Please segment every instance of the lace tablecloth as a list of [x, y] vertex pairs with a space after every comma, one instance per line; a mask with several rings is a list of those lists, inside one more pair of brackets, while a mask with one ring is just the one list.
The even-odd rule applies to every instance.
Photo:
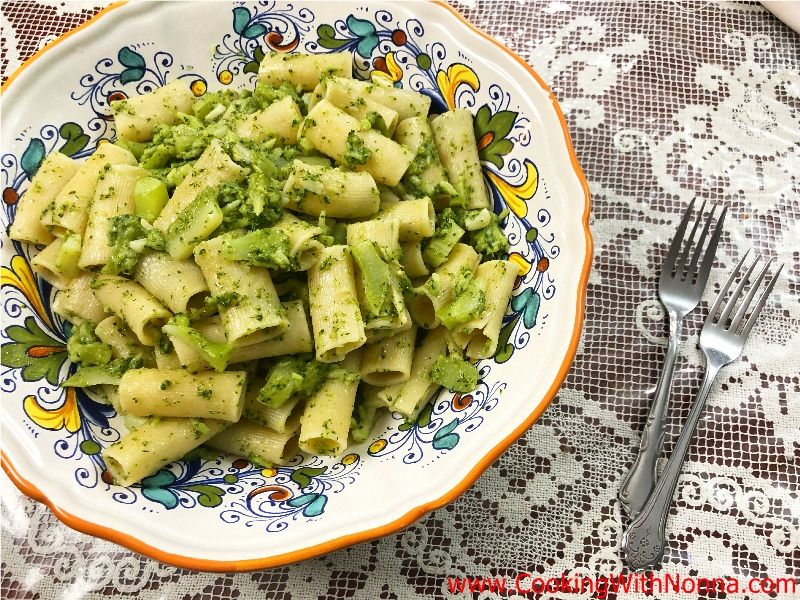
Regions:
[[[192, 599], [275, 598], [301, 600], [321, 598], [407, 599], [449, 598], [447, 576], [515, 577], [521, 571], [544, 575], [620, 573], [619, 548], [623, 522], [615, 493], [634, 452], [665, 347], [665, 322], [655, 295], [658, 271], [682, 207], [694, 196], [723, 202], [730, 214], [706, 297], [710, 298], [744, 249], [753, 247], [786, 263], [787, 269], [740, 359], [727, 370], [716, 385], [686, 465], [668, 527], [669, 547], [663, 572], [697, 577], [800, 577], [800, 37], [757, 4], [661, 2], [645, 3], [566, 2], [472, 2], [458, 5], [467, 18], [527, 59], [553, 88], [567, 116], [576, 150], [593, 192], [592, 225], [596, 247], [582, 344], [567, 382], [540, 421], [455, 502], [401, 533], [290, 567], [245, 574], [207, 574], [172, 568], [68, 529], [45, 508], [25, 498], [2, 476], [2, 597], [7, 598], [179, 598]], [[68, 2], [2, 2], [2, 65], [4, 78], [42, 45], [95, 14], [97, 6]], [[670, 416], [672, 437], [685, 416], [703, 369], [695, 338], [704, 310], [696, 311], [678, 366]], [[555, 592], [549, 598], [581, 597]], [[488, 591], [474, 597], [496, 597]]]

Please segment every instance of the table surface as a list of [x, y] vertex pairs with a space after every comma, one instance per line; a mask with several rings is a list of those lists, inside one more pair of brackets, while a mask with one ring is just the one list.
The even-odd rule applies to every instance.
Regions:
[[[659, 269], [682, 208], [692, 198], [712, 199], [729, 207], [729, 216], [703, 305], [691, 318], [676, 374], [666, 451], [671, 446], [702, 376], [702, 358], [695, 345], [702, 317], [725, 276], [745, 250], [752, 247], [787, 264], [785, 271], [741, 358], [725, 370], [713, 390], [682, 476], [668, 526], [669, 548], [663, 571], [686, 576], [741, 578], [800, 574], [800, 37], [756, 3], [598, 3], [567, 1], [554, 2], [468, 2], [457, 5], [468, 19], [526, 58], [551, 86], [566, 114], [575, 148], [592, 190], [592, 226], [595, 250], [582, 343], [567, 382], [539, 422], [502, 456], [462, 497], [400, 533], [293, 566], [245, 574], [206, 574], [169, 567], [65, 527], [44, 507], [22, 496], [2, 474], [2, 594], [4, 598], [68, 599], [121, 597], [206, 599], [261, 598], [448, 598], [447, 576], [514, 576], [522, 571], [549, 576], [620, 573], [619, 546], [624, 523], [616, 497], [619, 482], [633, 456], [665, 348], [666, 326], [655, 292]], [[2, 65], [4, 78], [46, 42], [89, 18], [100, 7], [82, 2], [3, 2]]]

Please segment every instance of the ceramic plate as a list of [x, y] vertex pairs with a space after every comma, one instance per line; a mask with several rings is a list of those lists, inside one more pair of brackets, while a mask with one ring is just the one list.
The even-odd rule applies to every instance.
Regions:
[[3, 467], [23, 492], [47, 504], [69, 526], [111, 540], [168, 563], [196, 569], [235, 570], [262, 568], [297, 561], [396, 531], [461, 494], [491, 462], [539, 417], [564, 379], [578, 342], [591, 253], [587, 186], [573, 154], [563, 117], [548, 88], [522, 60], [471, 26], [449, 7], [435, 3], [338, 2], [330, 3], [135, 3], [111, 6], [76, 33], [57, 40], [13, 75], [3, 92], [2, 171], [4, 226], [14, 219], [16, 205], [45, 154], [56, 149], [77, 159], [89, 155], [100, 140], [114, 136], [108, 107], [111, 100], [150, 91], [177, 77], [187, 81], [196, 95], [219, 88], [252, 86], [260, 57], [268, 51], [350, 52], [360, 77], [375, 73], [393, 84], [427, 93], [436, 112], [460, 106], [473, 110], [484, 171], [497, 210], [511, 210], [503, 226], [512, 244], [511, 258], [522, 270], [503, 326], [497, 358], [480, 362], [481, 384], [472, 394], [441, 393], [411, 426], [388, 414], [367, 442], [332, 460], [298, 455], [289, 466], [262, 470], [243, 459], [194, 458], [168, 466], [129, 490], [111, 485], [99, 452], [126, 431], [113, 409], [80, 390], [63, 390], [56, 385], [74, 370], [63, 347], [70, 327], [50, 310], [55, 290], [32, 275], [29, 262], [34, 249], [2, 239], [2, 385]]

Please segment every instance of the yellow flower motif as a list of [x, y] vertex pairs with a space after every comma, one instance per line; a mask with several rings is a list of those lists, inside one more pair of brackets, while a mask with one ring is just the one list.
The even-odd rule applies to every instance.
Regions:
[[403, 72], [396, 60], [395, 53], [390, 51], [385, 56], [385, 70], [381, 69], [376, 69], [372, 71], [370, 75], [372, 80], [377, 83], [387, 83], [388, 85], [392, 85], [402, 79]]
[[3, 288], [7, 285], [19, 290], [25, 297], [34, 311], [46, 326], [52, 330], [53, 325], [43, 305], [35, 279], [30, 266], [23, 256], [19, 255], [15, 255], [11, 260], [10, 268], [3, 266], [0, 278]]
[[269, 478], [274, 477], [277, 473], [277, 471], [273, 468], [265, 468], [263, 469], [262, 469], [261, 473], [264, 477]]
[[378, 453], [384, 449], [388, 443], [386, 439], [379, 439], [374, 442], [368, 447], [368, 451], [370, 454], [374, 454]]
[[468, 85], [475, 92], [479, 91], [480, 85], [478, 77], [474, 71], [466, 65], [457, 63], [452, 65], [446, 71], [438, 71], [436, 77], [437, 83], [443, 95], [449, 109], [453, 111], [456, 107], [455, 99], [458, 88], [462, 85]]
[[203, 95], [206, 92], [207, 88], [205, 81], [199, 79], [191, 82], [190, 88], [194, 96], [198, 97]]
[[526, 159], [524, 163], [526, 171], [524, 180], [519, 184], [515, 185], [508, 182], [500, 175], [492, 171], [488, 170], [486, 172], [491, 182], [495, 185], [511, 211], [512, 211], [520, 218], [524, 218], [527, 214], [527, 206], [526, 201], [532, 199], [538, 188], [538, 171], [534, 163]]
[[64, 403], [59, 407], [52, 409], [43, 407], [36, 396], [32, 395], [25, 397], [23, 404], [23, 408], [28, 417], [35, 423], [42, 428], [55, 431], [65, 428], [70, 433], [74, 433], [80, 429], [81, 421], [74, 388], [66, 388]]
[[218, 79], [222, 84], [227, 85], [231, 83], [233, 78], [232, 73], [228, 70], [224, 70], [218, 74]]
[[523, 277], [528, 274], [531, 268], [531, 264], [520, 254], [516, 252], [511, 252], [508, 260], [514, 263], [518, 268], [520, 277]]
[[346, 465], [350, 465], [354, 463], [358, 458], [357, 454], [352, 453], [347, 455], [341, 460], [342, 464]]

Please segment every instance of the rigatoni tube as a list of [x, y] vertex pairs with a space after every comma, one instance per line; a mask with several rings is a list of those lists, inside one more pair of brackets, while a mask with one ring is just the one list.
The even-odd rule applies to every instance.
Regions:
[[335, 456], [343, 452], [347, 445], [351, 417], [353, 410], [359, 380], [360, 350], [348, 355], [341, 363], [340, 367], [330, 374], [318, 391], [307, 400], [301, 419], [299, 445], [301, 450], [314, 454]]
[[98, 323], [107, 316], [103, 306], [93, 293], [92, 282], [95, 276], [87, 272], [82, 272], [71, 280], [68, 287], [58, 292], [53, 302], [53, 311], [71, 322], [77, 320]]
[[123, 139], [136, 142], [150, 140], [153, 136], [155, 126], [159, 124], [171, 125], [178, 122], [178, 113], [190, 113], [195, 98], [190, 88], [182, 81], [177, 79], [150, 93], [130, 97], [124, 100], [112, 102], [111, 107], [118, 136]]
[[157, 299], [139, 284], [119, 276], [101, 275], [96, 278], [93, 284], [94, 295], [106, 310], [112, 312], [127, 324], [143, 345], [154, 346], [158, 343], [161, 334], [160, 329], [172, 315]]
[[[392, 186], [397, 185], [413, 160], [413, 153], [377, 131], [371, 129], [363, 131], [361, 122], [323, 99], [311, 110], [301, 126], [301, 136], [305, 137], [316, 149], [340, 163], [345, 164], [357, 171], [368, 171], [377, 182]], [[363, 146], [362, 151], [356, 157], [353, 153], [357, 146]]]
[[326, 216], [337, 218], [351, 218], [368, 217], [378, 212], [380, 201], [377, 185], [369, 173], [348, 171], [316, 165], [312, 165], [296, 159], [292, 165], [292, 169], [283, 189], [285, 199], [284, 204], [285, 208], [306, 214], [317, 216], [324, 212]]
[[192, 374], [183, 369], [134, 369], [128, 371], [123, 375], [119, 385], [120, 405], [124, 412], [136, 416], [188, 417], [218, 419], [235, 423], [240, 419], [243, 407], [243, 398], [247, 375], [245, 371], [226, 371], [221, 373], [206, 371]]
[[414, 297], [409, 303], [409, 310], [417, 323], [426, 328], [433, 328], [439, 325], [439, 318], [436, 313], [451, 301], [458, 282], [468, 280], [475, 271], [480, 261], [480, 257], [471, 246], [459, 243], [454, 246], [447, 261], [434, 272], [425, 283], [414, 290]]
[[303, 117], [297, 104], [289, 95], [278, 101], [273, 103], [263, 110], [244, 117], [235, 124], [235, 130], [238, 136], [244, 139], [256, 141], [265, 141], [273, 138], [283, 144], [296, 144], [300, 123]]
[[164, 253], [156, 252], [146, 252], [140, 258], [133, 278], [174, 313], [183, 313], [192, 308], [199, 308], [203, 306], [205, 298], [209, 297], [209, 290], [202, 272], [193, 260], [177, 260]]
[[18, 201], [14, 220], [9, 229], [9, 237], [14, 240], [44, 245], [53, 240], [53, 236], [42, 222], [43, 213], [54, 200], [57, 195], [79, 168], [79, 163], [55, 150], [46, 156], [32, 180], [30, 185]]
[[225, 307], [220, 307], [219, 311], [225, 330], [228, 343], [234, 343], [241, 338], [260, 330], [276, 334], [288, 323], [267, 269], [225, 259], [222, 255], [222, 247], [227, 236], [223, 235], [204, 242], [196, 248], [194, 254], [196, 263], [200, 268], [210, 290], [215, 297], [233, 293], [235, 300]]
[[219, 420], [205, 420], [186, 418], [165, 418], [163, 419], [148, 419], [121, 439], [104, 450], [102, 456], [115, 484], [123, 486], [130, 486], [168, 464], [181, 458], [191, 450], [201, 445], [228, 426], [227, 422]]
[[283, 432], [278, 432], [258, 424], [242, 420], [221, 432], [207, 442], [208, 446], [228, 453], [244, 457], [252, 463], [264, 466], [270, 466], [276, 464], [282, 464], [291, 459], [298, 446], [289, 443], [296, 435], [299, 428], [299, 418], [295, 418], [291, 427]]
[[390, 108], [397, 112], [400, 120], [416, 116], [427, 116], [431, 101], [429, 96], [411, 90], [379, 85], [369, 82], [339, 77], [331, 77], [325, 81], [326, 94], [335, 98], [344, 95], [356, 100], [360, 98], [368, 99]]
[[497, 350], [499, 334], [503, 318], [513, 291], [513, 287], [519, 272], [515, 263], [503, 260], [495, 260], [482, 263], [476, 270], [474, 276], [475, 282], [479, 284], [485, 293], [486, 301], [486, 308], [480, 316], [461, 327], [454, 337], [461, 346], [466, 348], [466, 355], [471, 359], [491, 358]]
[[364, 324], [362, 320], [356, 291], [354, 267], [347, 246], [338, 245], [323, 249], [320, 260], [308, 272], [308, 280], [310, 307], [317, 359], [322, 362], [335, 362], [340, 360], [349, 352], [363, 345], [366, 341]]
[[87, 269], [104, 265], [109, 261], [113, 249], [109, 242], [109, 220], [116, 215], [133, 214], [135, 210], [135, 200], [134, 195], [136, 184], [146, 173], [141, 167], [124, 164], [111, 165], [97, 185], [89, 213], [79, 261], [80, 268]]
[[183, 209], [190, 205], [195, 198], [208, 187], [215, 187], [224, 182], [235, 181], [243, 177], [246, 172], [229, 158], [219, 140], [214, 138], [194, 165], [189, 173], [177, 187], [153, 224], [158, 229], [166, 231], [175, 220]]
[[442, 327], [429, 331], [421, 345], [415, 350], [410, 374], [408, 380], [402, 383], [386, 387], [378, 392], [378, 398], [393, 410], [398, 412], [410, 420], [415, 419], [435, 390], [439, 388], [439, 384], [430, 380], [430, 371], [439, 355], [443, 355], [447, 348], [446, 330]]
[[62, 237], [71, 232], [83, 235], [88, 218], [90, 208], [98, 182], [103, 178], [111, 165], [116, 164], [136, 165], [137, 161], [131, 152], [125, 149], [110, 143], [104, 143], [80, 166], [73, 176], [56, 195], [51, 208], [44, 213], [42, 221], [57, 236]]
[[361, 364], [361, 375], [364, 382], [376, 386], [386, 386], [404, 382], [409, 378], [414, 354], [417, 329], [415, 325], [408, 329], [377, 342], [371, 343], [365, 346]]
[[474, 132], [472, 115], [467, 109], [458, 109], [441, 114], [430, 122], [439, 155], [451, 182], [463, 197], [467, 209], [487, 208], [491, 206], [482, 171]]
[[38, 254], [32, 258], [31, 263], [34, 272], [47, 281], [54, 287], [58, 289], [63, 289], [67, 287], [73, 278], [77, 276], [79, 272], [78, 262], [81, 250], [81, 236], [77, 234], [71, 234], [63, 238], [56, 238]]
[[270, 52], [263, 57], [259, 67], [258, 80], [276, 86], [286, 82], [299, 87], [306, 91], [312, 91], [319, 83], [322, 78], [334, 75], [348, 78], [352, 77], [352, 54], [345, 52], [315, 54]]
[[379, 218], [386, 219], [396, 219], [399, 224], [399, 241], [418, 240], [433, 236], [435, 229], [435, 211], [432, 201], [427, 198], [406, 200], [397, 202], [385, 202], [381, 203]]

